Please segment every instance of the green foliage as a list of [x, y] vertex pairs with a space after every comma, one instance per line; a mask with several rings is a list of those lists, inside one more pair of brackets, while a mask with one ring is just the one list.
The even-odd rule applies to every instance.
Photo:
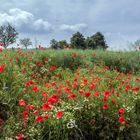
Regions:
[[55, 49], [63, 49], [68, 46], [68, 44], [66, 40], [57, 41], [54, 39], [52, 39], [50, 43], [51, 47], [50, 45], [50, 48]]
[[60, 49], [63, 49], [68, 46], [68, 44], [66, 40], [62, 40], [58, 42], [58, 45]]
[[53, 49], [58, 49], [58, 42], [54, 39], [53, 38], [50, 42], [51, 47], [50, 45], [50, 47]]
[[86, 48], [89, 49], [97, 49], [97, 45], [96, 47], [93, 37], [92, 39], [92, 35], [91, 37], [87, 37], [86, 42]]
[[98, 32], [97, 33], [91, 36], [92, 37], [87, 37], [86, 42], [86, 47], [89, 49], [103, 49], [104, 50], [108, 48], [108, 46], [106, 44], [105, 39], [102, 33]]
[[74, 49], [97, 49], [106, 50], [108, 47], [105, 41], [105, 39], [102, 33], [98, 32], [95, 34], [91, 36], [86, 38], [85, 40], [85, 38], [80, 32], [76, 32], [75, 35], [74, 33], [70, 39], [70, 46], [66, 41], [66, 40], [57, 41], [54, 39], [51, 40], [50, 44], [51, 44], [50, 48], [55, 49], [64, 49], [65, 47], [69, 48], [69, 46]]
[[83, 35], [79, 32], [78, 32], [74, 34], [73, 35], [70, 40], [71, 46], [76, 49], [85, 49], [86, 48], [85, 43], [85, 39]]
[[18, 35], [18, 34], [15, 28], [13, 27], [9, 24], [8, 25], [0, 26], [0, 43], [4, 46], [2, 47], [7, 48], [9, 45], [14, 43], [15, 41], [16, 43], [16, 39]]

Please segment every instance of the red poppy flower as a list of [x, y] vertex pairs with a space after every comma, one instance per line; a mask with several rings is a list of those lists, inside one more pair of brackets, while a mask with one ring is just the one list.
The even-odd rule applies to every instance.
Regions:
[[75, 79], [72, 81], [77, 82], [77, 78], [73, 78]]
[[128, 86], [125, 86], [125, 89], [126, 91], [130, 89], [130, 85], [126, 85]]
[[24, 138], [24, 135], [20, 133], [19, 133], [17, 137], [18, 140], [20, 140]]
[[43, 62], [40, 62], [39, 65], [41, 68], [43, 66]]
[[75, 99], [76, 97], [76, 95], [75, 94], [72, 94], [68, 95], [68, 98], [71, 99]]
[[30, 109], [33, 110], [35, 109], [35, 106], [34, 105], [30, 105]]
[[79, 94], [83, 94], [85, 92], [82, 90], [78, 90]]
[[1, 66], [0, 64], [0, 73], [2, 73], [5, 66], [3, 63]]
[[119, 116], [118, 122], [121, 124], [125, 124], [125, 120], [123, 116], [121, 116], [120, 118]]
[[109, 98], [105, 96], [103, 99], [103, 100], [105, 103], [108, 99]]
[[46, 92], [42, 92], [42, 96], [44, 97], [45, 100], [48, 96], [48, 93]]
[[60, 112], [57, 112], [56, 117], [58, 118], [62, 118], [64, 114], [62, 111], [58, 111]]
[[49, 105], [52, 105], [57, 103], [58, 101], [58, 97], [55, 93], [54, 95], [50, 96], [47, 101], [48, 101]]
[[121, 83], [124, 84], [125, 82], [125, 80], [122, 80]]
[[97, 91], [92, 94], [96, 97], [99, 96], [100, 92], [98, 91]]
[[47, 103], [43, 103], [42, 106], [42, 108], [44, 111], [51, 110], [51, 108]]
[[113, 90], [112, 88], [111, 93], [114, 94], [115, 92], [114, 88]]
[[50, 82], [50, 86], [55, 86], [57, 84], [54, 82]]
[[28, 112], [26, 111], [25, 110], [22, 114], [23, 118], [23, 120], [27, 120], [28, 118]]
[[48, 119], [50, 116], [50, 114], [47, 114], [43, 115], [44, 119]]
[[45, 61], [48, 61], [49, 59], [50, 58], [45, 58]]
[[83, 79], [83, 82], [86, 83], [89, 81], [87, 79]]
[[134, 92], [139, 90], [139, 87], [137, 86], [131, 90]]
[[40, 115], [36, 117], [36, 122], [39, 123], [44, 121], [44, 117]]
[[107, 105], [109, 104], [105, 104], [101, 107], [105, 110], [106, 108], [107, 110], [109, 106]]
[[71, 85], [73, 86], [71, 87], [76, 88], [77, 86], [77, 84], [75, 83]]
[[19, 59], [20, 58], [16, 57], [16, 61], [19, 61]]
[[26, 104], [26, 110], [30, 110], [31, 108], [29, 103], [27, 106]]
[[84, 85], [85, 87], [88, 83], [88, 80], [86, 79], [83, 80]]
[[36, 110], [32, 113], [35, 115], [39, 114], [38, 113], [38, 110]]
[[85, 97], [89, 97], [91, 94], [91, 92], [89, 91], [85, 92], [84, 95]]
[[119, 114], [122, 114], [120, 115], [124, 114], [125, 110], [122, 108], [121, 108], [118, 110]]
[[67, 87], [65, 89], [64, 87], [64, 92], [71, 93], [72, 89], [71, 91], [71, 88]]
[[40, 64], [38, 63], [40, 62], [35, 62], [36, 65]]
[[53, 71], [56, 70], [56, 66], [52, 66], [52, 69]]
[[66, 81], [66, 84], [69, 85], [71, 83], [68, 81]]
[[29, 80], [30, 85], [34, 84], [35, 83], [31, 80]]
[[25, 86], [30, 86], [30, 84], [31, 83], [27, 82], [26, 81]]
[[107, 89], [104, 93], [105, 98], [106, 97], [110, 96], [110, 93]]
[[39, 91], [39, 90], [37, 86], [33, 86], [32, 89], [33, 93], [34, 91], [35, 93]]
[[90, 88], [93, 89], [96, 87], [95, 83], [91, 82], [90, 84]]
[[22, 99], [21, 99], [18, 101], [20, 106], [26, 106], [26, 104], [24, 100]]
[[108, 66], [104, 66], [104, 68], [106, 71], [109, 67]]
[[2, 52], [2, 48], [0, 48], [0, 52]]
[[62, 94], [62, 90], [58, 89], [60, 90], [57, 90], [58, 94]]

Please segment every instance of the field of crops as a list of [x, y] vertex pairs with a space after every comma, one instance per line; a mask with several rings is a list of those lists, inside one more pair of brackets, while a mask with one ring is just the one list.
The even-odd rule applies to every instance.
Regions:
[[140, 140], [140, 52], [110, 52], [106, 51], [80, 50], [42, 50], [26, 51], [18, 49], [20, 50], [0, 50], [0, 139], [4, 140], [82, 140]]

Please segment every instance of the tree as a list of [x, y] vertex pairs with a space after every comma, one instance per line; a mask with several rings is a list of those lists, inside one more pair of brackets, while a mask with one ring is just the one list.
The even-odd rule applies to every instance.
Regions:
[[27, 47], [33, 44], [32, 43], [30, 39], [31, 38], [23, 38], [25, 39], [20, 39], [20, 43], [25, 49], [29, 48]]
[[58, 46], [60, 49], [64, 49], [67, 45], [68, 47], [68, 44], [66, 40], [62, 40], [58, 42]]
[[27, 47], [33, 44], [32, 43], [30, 39], [31, 38], [22, 38], [24, 39], [20, 39], [20, 45], [22, 45], [25, 49], [29, 48]]
[[58, 43], [55, 39], [52, 39], [50, 42], [50, 46], [51, 44], [50, 48], [54, 49], [58, 49], [59, 48]]
[[85, 43], [85, 39], [83, 35], [79, 32], [78, 32], [74, 34], [73, 35], [70, 40], [71, 45], [73, 48], [80, 49], [85, 49], [86, 47]]
[[67, 47], [68, 45], [68, 44], [66, 40], [57, 41], [54, 39], [52, 39], [50, 43], [52, 45], [50, 47], [53, 49], [64, 49], [66, 45]]
[[2, 44], [5, 49], [11, 44], [15, 43], [16, 41], [17, 36], [18, 38], [18, 34], [14, 27], [12, 27], [9, 23], [8, 25], [0, 26], [0, 44]]
[[86, 48], [89, 49], [96, 49], [97, 48], [95, 44], [94, 39], [91, 37], [87, 37], [86, 40]]
[[108, 48], [108, 46], [106, 44], [105, 39], [103, 34], [99, 32], [98, 32], [92, 36], [90, 37], [94, 40], [94, 44], [96, 47], [94, 48], [103, 49], [104, 50]]

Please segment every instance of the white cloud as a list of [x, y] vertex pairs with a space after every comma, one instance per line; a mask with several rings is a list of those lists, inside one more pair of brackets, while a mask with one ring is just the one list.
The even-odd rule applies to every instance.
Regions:
[[35, 30], [39, 30], [42, 29], [47, 31], [52, 29], [52, 25], [47, 21], [41, 20], [43, 19], [39, 19], [35, 21], [34, 21], [33, 25], [35, 28]]
[[1, 18], [0, 24], [2, 25], [8, 23], [10, 23], [16, 26], [17, 27], [19, 27], [23, 25], [23, 24], [27, 24], [31, 22], [32, 22], [32, 21], [34, 17], [31, 13], [24, 11], [21, 10], [17, 8], [12, 8], [14, 9], [10, 9], [8, 13], [0, 13], [0, 20]]
[[11, 9], [9, 10], [9, 14], [11, 14], [11, 17], [12, 15], [15, 20], [15, 21], [19, 22], [18, 21], [22, 23], [28, 23], [32, 21], [34, 17], [33, 14], [26, 11], [25, 11], [15, 8], [16, 9]]
[[68, 31], [72, 31], [73, 32], [82, 30], [86, 28], [87, 26], [88, 25], [84, 23], [80, 23], [80, 24], [71, 25], [63, 24], [60, 26], [60, 30]]
[[52, 29], [52, 25], [49, 22], [42, 19], [35, 19], [34, 15], [32, 13], [25, 11], [22, 10], [17, 8], [12, 8], [14, 9], [11, 9], [7, 12], [9, 13], [0, 13], [0, 25], [7, 24], [5, 23], [10, 23], [14, 25], [15, 26], [19, 29], [23, 27], [23, 28], [27, 29], [26, 28], [31, 30], [38, 31], [42, 30], [46, 31], [50, 31]]

